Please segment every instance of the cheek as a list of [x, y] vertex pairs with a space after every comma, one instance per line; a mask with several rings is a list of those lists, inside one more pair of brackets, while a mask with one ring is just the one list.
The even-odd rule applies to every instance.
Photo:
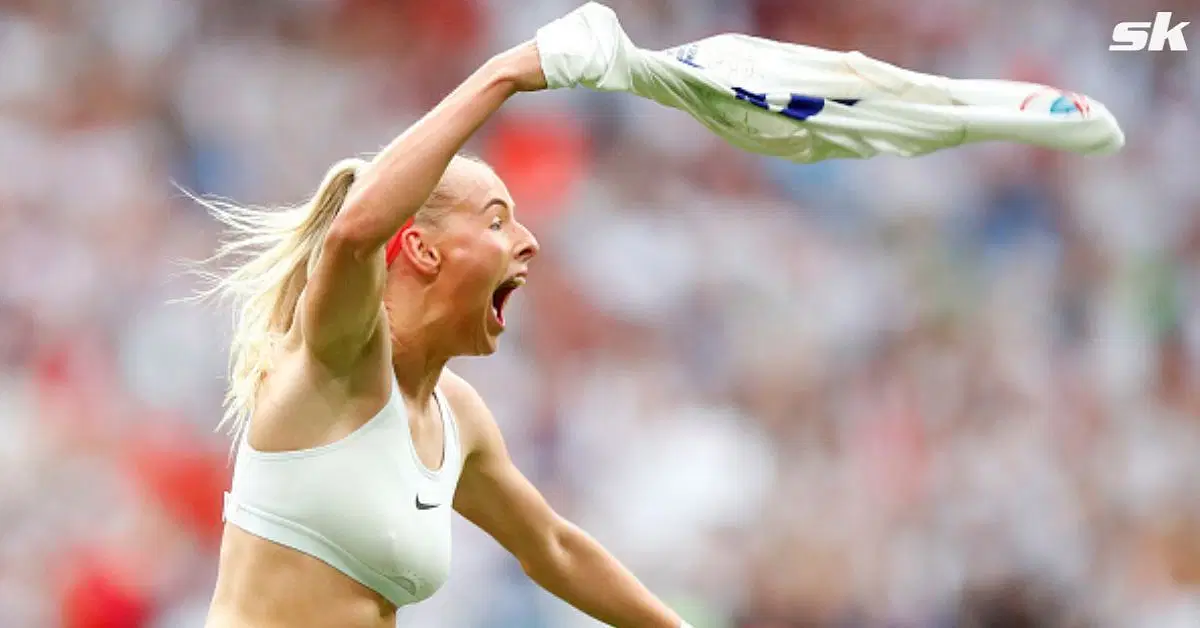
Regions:
[[504, 261], [504, 249], [493, 237], [458, 243], [446, 250], [446, 268], [453, 277], [465, 287], [484, 286], [491, 286], [496, 280]]

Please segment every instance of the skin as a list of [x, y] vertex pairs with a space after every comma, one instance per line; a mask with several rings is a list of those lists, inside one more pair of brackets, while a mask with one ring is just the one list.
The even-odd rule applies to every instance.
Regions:
[[[682, 621], [588, 535], [558, 515], [512, 462], [491, 412], [471, 385], [444, 367], [452, 357], [494, 353], [503, 327], [490, 312], [493, 292], [504, 280], [525, 274], [539, 247], [534, 236], [515, 219], [515, 203], [501, 180], [486, 166], [453, 157], [470, 135], [513, 94], [546, 87], [536, 48], [529, 42], [493, 58], [419, 122], [394, 141], [357, 180], [323, 244], [318, 263], [298, 303], [296, 316], [259, 396], [248, 436], [251, 446], [262, 451], [288, 451], [326, 445], [348, 436], [376, 414], [388, 400], [393, 377], [401, 389], [418, 455], [428, 468], [440, 468], [443, 434], [432, 394], [440, 385], [458, 421], [465, 462], [453, 504], [456, 511], [488, 533], [517, 558], [529, 576], [548, 591], [599, 620], [618, 627], [675, 628]], [[389, 601], [318, 560], [226, 525], [217, 583], [206, 627], [213, 628], [392, 628], [397, 610]], [[383, 245], [423, 205], [440, 181], [450, 200], [448, 208], [404, 233], [401, 256], [389, 269], [384, 260]]]

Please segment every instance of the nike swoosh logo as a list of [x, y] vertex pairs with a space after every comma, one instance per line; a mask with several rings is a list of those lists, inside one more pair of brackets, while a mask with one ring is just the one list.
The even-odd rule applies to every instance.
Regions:
[[428, 510], [436, 508], [441, 504], [435, 504], [423, 503], [420, 499], [419, 494], [415, 498], [415, 505], [418, 510]]

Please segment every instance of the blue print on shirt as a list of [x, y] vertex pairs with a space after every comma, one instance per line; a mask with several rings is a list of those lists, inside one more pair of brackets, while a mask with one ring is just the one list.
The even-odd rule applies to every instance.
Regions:
[[733, 91], [736, 98], [747, 102], [763, 109], [773, 111], [798, 121], [803, 121], [816, 115], [823, 110], [828, 100], [847, 106], [853, 106], [858, 103], [860, 99], [828, 99], [791, 93], [787, 107], [775, 109], [769, 104], [765, 93], [754, 93], [742, 88], [734, 87]]

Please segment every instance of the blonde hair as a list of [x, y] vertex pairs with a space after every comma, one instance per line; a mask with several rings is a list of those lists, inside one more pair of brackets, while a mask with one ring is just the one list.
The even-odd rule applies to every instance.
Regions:
[[[193, 298], [200, 300], [218, 299], [232, 301], [235, 315], [229, 360], [229, 385], [224, 401], [224, 413], [217, 429], [227, 428], [236, 445], [253, 412], [255, 400], [265, 375], [270, 371], [275, 349], [292, 325], [297, 303], [319, 259], [320, 250], [330, 227], [345, 201], [357, 175], [370, 162], [357, 158], [340, 161], [330, 168], [313, 197], [301, 205], [277, 208], [243, 207], [223, 200], [203, 199], [189, 195], [227, 228], [227, 234], [214, 255], [196, 265], [195, 270], [209, 285]], [[418, 224], [433, 225], [457, 199], [443, 178], [414, 217]], [[465, 161], [478, 163], [491, 169], [485, 161], [471, 155], [457, 155], [451, 163]], [[225, 266], [216, 273], [203, 268], [221, 262]]]
[[224, 262], [220, 273], [196, 269], [209, 285], [195, 296], [200, 299], [216, 298], [233, 302], [235, 314], [229, 360], [229, 385], [224, 401], [224, 413], [217, 429], [227, 428], [236, 441], [247, 425], [262, 381], [270, 369], [275, 348], [292, 325], [297, 303], [310, 275], [315, 268], [324, 239], [348, 195], [358, 173], [368, 162], [361, 159], [346, 159], [331, 167], [312, 198], [302, 204], [275, 208], [243, 207], [221, 200], [191, 197], [227, 228], [227, 234], [213, 256], [201, 262], [202, 267]]

